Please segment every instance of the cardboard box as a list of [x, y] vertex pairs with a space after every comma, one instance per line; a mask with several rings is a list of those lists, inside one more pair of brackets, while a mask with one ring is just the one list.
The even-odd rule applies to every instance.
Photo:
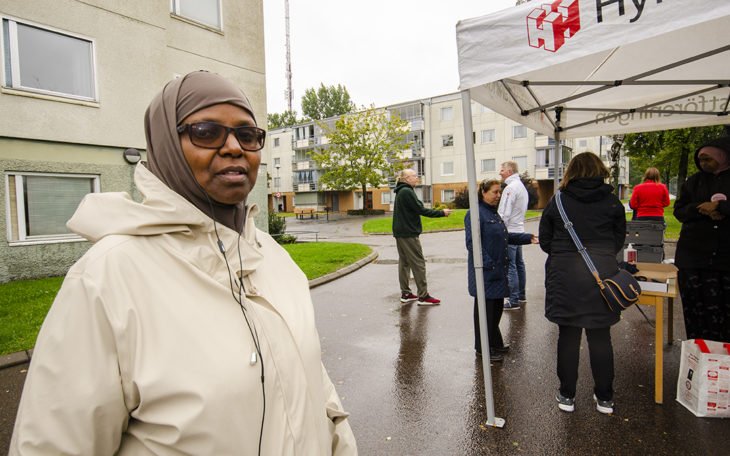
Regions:
[[638, 280], [643, 292], [647, 292], [653, 294], [667, 295], [672, 297], [676, 296], [676, 284], [677, 268], [672, 264], [636, 262], [636, 266], [639, 271], [634, 276], [650, 279], [646, 281]]

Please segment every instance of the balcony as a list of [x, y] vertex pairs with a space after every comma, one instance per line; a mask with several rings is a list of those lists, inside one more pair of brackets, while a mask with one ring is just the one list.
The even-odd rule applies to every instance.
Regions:
[[[555, 171], [554, 166], [550, 165], [549, 167], [541, 166], [535, 166], [535, 170], [534, 175], [536, 180], [550, 180], [554, 179]], [[561, 165], [558, 171], [560, 176], [562, 176], [564, 172], [564, 166]]]
[[295, 149], [302, 149], [310, 147], [313, 147], [326, 144], [330, 141], [324, 136], [317, 136], [315, 137], [311, 137], [303, 139], [292, 139], [292, 147]]
[[537, 135], [535, 138], [535, 148], [544, 148], [553, 147], [555, 144], [555, 140], [552, 138], [546, 135]]

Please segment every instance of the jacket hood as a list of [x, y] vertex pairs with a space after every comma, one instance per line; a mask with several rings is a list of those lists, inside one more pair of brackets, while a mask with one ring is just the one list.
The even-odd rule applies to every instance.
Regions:
[[570, 181], [564, 190], [564, 192], [572, 196], [577, 200], [588, 203], [595, 202], [603, 200], [606, 196], [612, 192], [613, 188], [611, 185], [604, 183], [603, 179], [599, 177], [593, 178], [578, 178]]
[[408, 184], [404, 182], [399, 182], [401, 183], [398, 183], [394, 191], [397, 193], [398, 192], [404, 188], [407, 187], [412, 189], [414, 187], [412, 187]]
[[[195, 230], [209, 232], [214, 230], [213, 220], [180, 195], [172, 190], [140, 163], [135, 170], [135, 183], [143, 198], [142, 202], [136, 202], [125, 192], [111, 192], [91, 194], [86, 195], [67, 225], [70, 230], [92, 242], [96, 242], [108, 235], [122, 235], [145, 236], [176, 233], [190, 234]], [[252, 218], [259, 210], [254, 206], [248, 211], [245, 231], [254, 224]]]
[[720, 137], [703, 144], [696, 149], [694, 156], [694, 160], [698, 170], [701, 172], [705, 172], [700, 165], [698, 157], [701, 149], [705, 147], [715, 147], [724, 151], [727, 157], [726, 161], [730, 161], [730, 137]]

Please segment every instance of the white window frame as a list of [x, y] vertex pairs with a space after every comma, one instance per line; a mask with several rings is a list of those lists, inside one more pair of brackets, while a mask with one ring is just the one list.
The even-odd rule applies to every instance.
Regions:
[[[96, 55], [96, 40], [83, 35], [25, 20], [21, 20], [10, 16], [0, 15], [0, 53], [2, 57], [0, 61], [2, 82], [2, 86], [15, 90], [77, 100], [98, 102], [99, 98], [97, 62]], [[25, 86], [20, 84], [20, 71], [17, 23], [52, 33], [62, 35], [90, 43], [91, 47], [90, 57], [91, 61], [93, 88], [93, 97], [89, 97]], [[10, 71], [10, 80], [8, 86], [6, 62], [8, 57], [5, 53], [5, 49], [9, 49]], [[8, 21], [8, 43], [5, 43], [5, 34], [1, 23], [6, 20]]]
[[[496, 130], [492, 128], [493, 129], [487, 129], [481, 130], [480, 138], [481, 142], [481, 144], [494, 143], [496, 140]], [[485, 140], [485, 133], [491, 131], [491, 135], [492, 139], [490, 140]]]
[[453, 134], [449, 134], [447, 135], [442, 135], [441, 137], [442, 143], [442, 147], [453, 147], [454, 143], [454, 136]]
[[381, 195], [381, 205], [388, 205], [392, 204], [393, 201], [392, 192], [390, 191], [386, 192], [382, 192]]
[[[453, 106], [449, 106], [445, 107], [441, 107], [440, 110], [440, 120], [443, 121], [453, 121], [454, 111]], [[444, 114], [448, 113], [448, 115]]]
[[[454, 162], [452, 161], [445, 161], [441, 163], [441, 176], [450, 176], [454, 175]], [[451, 172], [446, 172], [446, 166], [447, 164], [451, 166]]]
[[[441, 192], [441, 201], [442, 203], [446, 203], [453, 202], [455, 199], [456, 193], [454, 189], [442, 189]], [[452, 194], [451, 195], [450, 199], [449, 197], [448, 199], [446, 195], [448, 193]]]
[[170, 4], [172, 14], [177, 17], [182, 18], [195, 24], [198, 24], [204, 27], [223, 32], [223, 21], [222, 2], [221, 0], [217, 0], [218, 6], [219, 19], [218, 17], [219, 24], [218, 26], [210, 24], [205, 23], [193, 18], [184, 15], [180, 13], [180, 0], [171, 0]]
[[[524, 139], [528, 137], [527, 127], [523, 125], [513, 125], [512, 128], [512, 138], [513, 140]], [[524, 131], [524, 135], [522, 136], [516, 136], [516, 131], [517, 133], [518, 129], [520, 129], [520, 131]]]
[[[481, 173], [496, 172], [496, 159], [492, 158], [493, 159], [481, 159], [480, 167]], [[491, 169], [485, 169], [485, 166], [490, 160], [492, 163]]]
[[274, 138], [273, 139], [273, 147], [276, 148], [280, 147], [280, 138], [276, 137]]
[[[85, 241], [86, 239], [74, 233], [69, 233], [53, 235], [31, 236], [26, 235], [26, 229], [25, 202], [23, 185], [24, 177], [29, 176], [60, 177], [64, 178], [89, 179], [93, 181], [93, 193], [100, 193], [100, 176], [91, 174], [73, 174], [51, 173], [25, 172], [7, 172], [5, 175], [5, 197], [7, 221], [6, 225], [8, 244], [13, 245], [48, 244], [52, 243]], [[17, 211], [17, 239], [13, 237], [11, 214], [11, 207], [13, 203]], [[10, 176], [15, 176], [15, 200], [11, 202], [10, 195]]]
[[526, 155], [522, 155], [520, 156], [513, 156], [511, 160], [518, 164], [518, 173], [520, 174], [524, 173], [527, 169], [528, 165], [528, 156]]

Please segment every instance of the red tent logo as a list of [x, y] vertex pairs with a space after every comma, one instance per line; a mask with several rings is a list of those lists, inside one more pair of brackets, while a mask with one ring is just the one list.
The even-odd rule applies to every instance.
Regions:
[[532, 10], [526, 19], [529, 46], [538, 48], [542, 47], [548, 51], [555, 52], [564, 44], [565, 40], [576, 34], [580, 29], [579, 0], [557, 0], [549, 4], [544, 4], [540, 7]]

